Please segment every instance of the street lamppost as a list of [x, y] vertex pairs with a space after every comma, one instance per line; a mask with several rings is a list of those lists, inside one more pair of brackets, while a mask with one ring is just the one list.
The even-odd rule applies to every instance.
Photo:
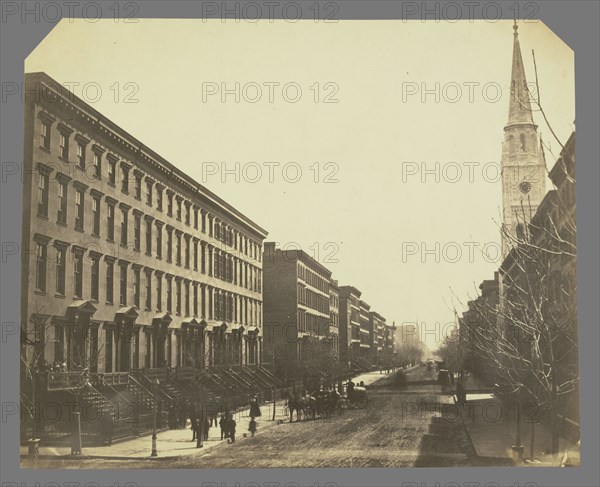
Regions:
[[156, 377], [153, 382], [154, 382], [154, 388], [155, 390], [153, 406], [153, 424], [152, 443], [152, 447], [151, 456], [154, 457], [158, 456], [157, 449], [157, 413], [158, 415], [157, 406], [157, 397], [159, 381]]
[[39, 446], [40, 440], [37, 436], [37, 427], [36, 423], [37, 419], [36, 410], [37, 409], [36, 404], [37, 399], [36, 396], [36, 388], [37, 372], [33, 370], [30, 370], [32, 383], [32, 405], [31, 409], [32, 421], [32, 435], [28, 442], [28, 459], [30, 462], [32, 467], [37, 468], [39, 460]]
[[516, 425], [516, 438], [515, 445], [512, 446], [513, 456], [514, 460], [519, 463], [523, 463], [523, 457], [524, 447], [521, 441], [521, 407], [520, 398], [521, 388], [519, 387], [516, 393], [517, 397], [516, 406], [516, 413], [515, 417]]

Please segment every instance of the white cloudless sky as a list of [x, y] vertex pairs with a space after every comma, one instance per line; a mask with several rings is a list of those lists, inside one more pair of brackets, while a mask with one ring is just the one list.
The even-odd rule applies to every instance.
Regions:
[[[341, 21], [334, 23], [263, 21], [255, 22], [176, 20], [141, 20], [136, 23], [62, 21], [26, 59], [25, 72], [44, 71], [60, 83], [71, 84], [73, 91], [114, 122], [241, 211], [269, 232], [268, 240], [301, 247], [329, 267], [340, 284], [357, 286], [370, 306], [395, 324], [419, 321], [423, 330], [453, 321], [453, 294], [466, 301], [483, 279], [491, 279], [500, 262], [468, 251], [485, 247], [494, 258], [500, 243], [501, 184], [498, 176], [503, 128], [507, 120], [513, 37], [512, 21], [495, 22]], [[542, 22], [521, 22], [519, 36], [528, 82], [535, 82], [531, 50], [535, 50], [542, 101], [552, 126], [563, 143], [575, 127], [574, 53]], [[550, 168], [561, 149], [537, 112], [533, 115], [548, 146], [547, 163]], [[440, 337], [432, 334], [423, 337], [435, 349]], [[270, 178], [267, 163], [278, 163]], [[233, 90], [222, 100], [221, 89]], [[273, 88], [273, 102], [269, 100], [269, 82]], [[207, 90], [217, 88], [218, 94], [206, 95]], [[234, 172], [223, 175], [223, 166]]]

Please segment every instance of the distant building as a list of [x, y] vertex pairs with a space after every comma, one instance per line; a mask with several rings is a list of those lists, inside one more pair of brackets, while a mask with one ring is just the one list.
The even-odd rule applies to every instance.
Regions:
[[[287, 377], [305, 377], [320, 370], [333, 368], [333, 352], [337, 343], [337, 326], [330, 326], [331, 314], [331, 272], [317, 261], [302, 250], [284, 250], [277, 248], [275, 242], [265, 242], [264, 275], [264, 290], [265, 354], [266, 360], [272, 363], [276, 372]], [[334, 288], [333, 297], [337, 297]]]
[[359, 290], [351, 286], [340, 286], [339, 290], [340, 306], [339, 310], [340, 326], [340, 360], [342, 365], [346, 366], [349, 372], [352, 368], [352, 362], [356, 357], [360, 356], [361, 335], [360, 330], [361, 326], [359, 317], [360, 309], [359, 304], [361, 293]]
[[339, 308], [340, 304], [339, 297], [339, 289], [338, 282], [331, 278], [329, 287], [330, 299], [330, 310], [329, 335], [332, 340], [332, 352], [335, 358], [335, 360], [339, 365], [339, 356], [340, 352], [339, 349]]
[[372, 310], [369, 314], [369, 319], [370, 323], [369, 325], [371, 353], [371, 359], [374, 364], [380, 364], [383, 360], [384, 351], [387, 347], [385, 342], [387, 334], [387, 330], [386, 319], [378, 313]]

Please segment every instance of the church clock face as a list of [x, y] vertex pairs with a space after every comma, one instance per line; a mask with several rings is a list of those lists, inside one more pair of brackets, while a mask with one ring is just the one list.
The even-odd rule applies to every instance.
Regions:
[[519, 184], [519, 189], [522, 194], [526, 194], [530, 192], [531, 188], [531, 184], [529, 182], [525, 181], [524, 181]]

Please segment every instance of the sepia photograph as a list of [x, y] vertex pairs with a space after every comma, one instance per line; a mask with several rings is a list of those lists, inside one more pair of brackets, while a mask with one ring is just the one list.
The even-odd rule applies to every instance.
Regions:
[[19, 364], [6, 365], [19, 381], [20, 467], [26, 469], [396, 468], [411, 467], [580, 467], [580, 369], [577, 273], [575, 53], [544, 21], [524, 18], [490, 20], [335, 20], [335, 3], [316, 4], [315, 19], [159, 19], [61, 19], [24, 60], [21, 95], [24, 125], [22, 182], [20, 280], [2, 284], [20, 288]]

